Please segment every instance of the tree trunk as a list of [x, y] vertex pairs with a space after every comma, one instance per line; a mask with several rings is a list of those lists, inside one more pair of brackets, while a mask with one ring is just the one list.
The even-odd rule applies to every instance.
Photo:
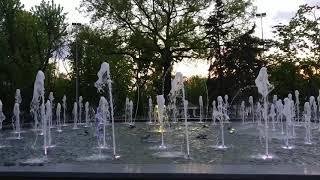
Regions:
[[166, 100], [167, 103], [168, 101], [168, 94], [170, 93], [171, 87], [171, 77], [172, 69], [171, 64], [173, 60], [172, 56], [172, 52], [167, 48], [163, 51], [165, 52], [162, 54], [163, 65], [162, 86], [162, 92]]

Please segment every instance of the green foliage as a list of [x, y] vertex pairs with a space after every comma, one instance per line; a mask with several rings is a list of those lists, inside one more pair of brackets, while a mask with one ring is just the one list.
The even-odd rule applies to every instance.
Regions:
[[[57, 30], [67, 26], [64, 24], [65, 16], [60, 7], [51, 2], [51, 4], [43, 2], [31, 12], [23, 10], [19, 0], [4, 0], [0, 2], [0, 46], [1, 50], [0, 57], [0, 98], [4, 104], [4, 111], [10, 118], [14, 100], [15, 89], [19, 88], [21, 90], [23, 101], [22, 100], [21, 110], [25, 115], [29, 115], [29, 109], [33, 91], [33, 85], [36, 74], [39, 69], [45, 70], [46, 78], [46, 90], [53, 90], [54, 79], [53, 76], [55, 69], [53, 65], [49, 63], [49, 58], [51, 58], [53, 53], [57, 51], [62, 45], [64, 41], [60, 38], [66, 35], [65, 31]], [[50, 37], [54, 39], [53, 43], [48, 43], [49, 36], [44, 35], [50, 30]], [[44, 62], [46, 62], [45, 66], [50, 68], [44, 68]], [[48, 57], [46, 60], [42, 57]]]
[[205, 78], [198, 76], [192, 76], [186, 80], [185, 85], [186, 99], [191, 103], [198, 106], [199, 104], [199, 96], [202, 96], [203, 98], [204, 105], [206, 106], [207, 102], [206, 97], [207, 99], [207, 85], [206, 87], [207, 78]]
[[276, 46], [280, 52], [284, 54], [288, 57], [294, 59], [299, 60], [298, 56], [311, 57], [315, 59], [313, 60], [319, 63], [320, 59], [320, 26], [319, 28], [320, 20], [320, 16], [316, 13], [320, 11], [320, 6], [310, 6], [306, 4], [305, 5], [301, 5], [295, 15], [290, 21], [287, 25], [279, 25], [275, 26], [275, 33], [277, 37]]
[[41, 64], [40, 68], [45, 71], [49, 63], [49, 59], [53, 57], [54, 53], [58, 53], [59, 50], [64, 44], [67, 33], [66, 28], [67, 28], [66, 19], [66, 13], [63, 12], [63, 8], [59, 5], [55, 4], [53, 0], [49, 2], [42, 0], [39, 6], [36, 6], [30, 10], [36, 18], [36, 23], [39, 27], [38, 31], [34, 34], [39, 57]]
[[113, 91], [114, 97], [115, 109], [119, 114], [123, 109], [122, 105], [125, 101], [126, 95], [128, 97], [129, 91], [132, 87], [133, 69], [132, 65], [129, 60], [125, 58], [122, 54], [115, 54], [121, 44], [118, 35], [116, 31], [109, 33], [95, 29], [91, 29], [88, 27], [82, 27], [76, 37], [76, 41], [72, 41], [69, 45], [71, 52], [69, 59], [72, 60], [70, 64], [72, 68], [71, 80], [71, 87], [65, 91], [70, 98], [74, 100], [75, 94], [75, 79], [76, 75], [75, 66], [76, 42], [77, 40], [78, 52], [79, 83], [80, 95], [84, 96], [84, 101], [89, 101], [91, 105], [96, 105], [98, 102], [100, 97], [98, 95], [97, 90], [94, 86], [94, 83], [97, 79], [97, 73], [102, 62], [106, 62], [110, 64], [111, 77], [113, 81]]
[[253, 14], [255, 12], [250, 1], [239, 0], [233, 1], [228, 1], [216, 0], [215, 8], [208, 19], [206, 26], [208, 41], [210, 49], [210, 61], [208, 85], [211, 100], [215, 99], [218, 95], [228, 94], [232, 96], [241, 88], [254, 84], [254, 80], [263, 64], [266, 64], [261, 60], [256, 57], [263, 51], [259, 46], [261, 42], [260, 38], [253, 37], [255, 26], [251, 23]]
[[315, 96], [318, 95], [318, 90], [320, 86], [320, 73], [319, 69], [320, 55], [320, 38], [319, 34], [320, 30], [319, 23], [320, 25], [320, 16], [316, 13], [320, 11], [320, 6], [310, 6], [307, 4], [300, 6], [294, 17], [289, 22], [287, 25], [277, 25], [274, 32], [277, 38], [274, 45], [275, 52], [267, 57], [270, 63], [270, 69], [272, 69], [271, 76], [272, 79], [275, 83], [275, 89], [273, 93], [278, 94], [281, 96], [286, 96], [290, 91], [292, 94], [295, 89], [299, 90], [302, 97], [306, 99], [311, 95]]
[[[162, 79], [164, 79], [164, 94], [167, 95], [171, 87], [171, 73], [173, 64], [185, 58], [196, 58], [205, 55], [204, 40], [204, 34], [202, 33], [202, 27], [203, 19], [200, 14], [201, 11], [209, 7], [211, 0], [205, 0], [192, 1], [186, 0], [146, 0], [148, 1], [136, 0], [83, 0], [82, 6], [90, 13], [93, 13], [93, 20], [101, 20], [111, 24], [110, 28], [114, 28], [118, 30], [120, 35], [124, 41], [124, 47], [122, 47], [122, 54], [129, 55], [137, 65], [139, 70], [144, 70], [138, 65], [144, 57], [154, 57], [151, 60], [160, 68], [149, 67], [155, 69], [162, 71]], [[156, 93], [163, 94], [162, 90], [160, 87]]]

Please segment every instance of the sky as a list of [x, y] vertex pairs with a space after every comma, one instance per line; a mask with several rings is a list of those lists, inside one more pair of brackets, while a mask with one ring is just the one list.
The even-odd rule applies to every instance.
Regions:
[[[263, 18], [263, 24], [264, 38], [273, 38], [272, 30], [272, 26], [279, 24], [279, 23], [286, 24], [295, 13], [298, 10], [299, 6], [306, 3], [312, 5], [320, 5], [320, 0], [254, 0], [254, 3], [257, 7], [257, 13], [266, 12], [267, 16]], [[85, 14], [79, 12], [78, 9], [80, 5], [81, 0], [55, 0], [55, 3], [60, 4], [64, 7], [64, 11], [68, 13], [67, 16], [67, 20], [69, 23], [76, 22], [80, 22], [86, 24], [88, 24], [90, 20]], [[209, 65], [207, 63], [198, 61], [193, 63], [189, 61], [182, 61], [184, 62], [177, 63], [174, 67], [174, 72], [183, 72], [181, 73], [188, 77], [195, 75], [199, 75], [202, 76], [207, 77]], [[21, 0], [22, 4], [24, 4], [25, 9], [28, 10], [32, 7], [36, 5], [40, 4], [41, 0]], [[260, 19], [257, 19], [256, 22], [257, 26], [255, 35], [261, 37], [261, 30]], [[65, 72], [62, 62], [60, 62], [59, 66], [62, 72]]]

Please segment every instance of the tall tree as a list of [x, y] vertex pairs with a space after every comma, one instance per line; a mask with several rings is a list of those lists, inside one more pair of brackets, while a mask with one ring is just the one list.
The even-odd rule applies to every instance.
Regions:
[[288, 24], [280, 24], [274, 27], [275, 39], [274, 48], [274, 52], [267, 57], [269, 63], [272, 70], [271, 75], [272, 80], [275, 82], [275, 93], [281, 95], [285, 95], [290, 92], [293, 93], [295, 89], [299, 89], [301, 97], [313, 95], [317, 95], [320, 84], [320, 25], [320, 6], [312, 6], [305, 4], [300, 6], [295, 15], [290, 20]]
[[304, 58], [311, 58], [315, 61], [319, 63], [320, 61], [320, 6], [312, 6], [305, 4], [300, 6], [294, 17], [290, 19], [289, 23], [285, 25], [281, 24], [274, 26], [276, 38], [276, 44], [277, 52], [286, 56], [288, 60], [292, 59], [300, 60]]
[[[121, 54], [111, 54], [117, 51], [117, 50], [121, 44], [121, 41], [116, 31], [110, 32], [83, 26], [76, 35], [77, 42], [71, 41], [69, 45], [70, 51], [70, 55], [68, 59], [74, 60], [76, 56], [76, 48], [77, 46], [79, 76], [80, 95], [81, 95], [93, 105], [97, 105], [96, 102], [99, 102], [99, 97], [96, 95], [98, 90], [94, 87], [94, 83], [97, 79], [97, 72], [99, 69], [102, 62], [106, 62], [110, 64], [111, 77], [113, 81], [113, 85], [114, 97], [114, 101], [116, 112], [120, 114], [123, 109], [123, 104], [130, 88], [132, 88], [133, 71], [132, 62]], [[64, 91], [74, 100], [72, 97], [75, 97], [75, 87], [74, 80], [72, 80], [70, 86], [72, 86]], [[75, 65], [75, 61], [70, 61], [72, 70], [71, 78], [75, 80], [76, 74]]]
[[54, 53], [56, 53], [65, 43], [67, 34], [66, 27], [67, 29], [66, 18], [66, 13], [63, 12], [63, 7], [54, 3], [54, 1], [49, 2], [42, 0], [40, 4], [31, 9], [35, 17], [37, 17], [37, 22], [41, 28], [38, 32], [35, 33], [35, 37], [37, 48], [39, 59], [41, 60], [41, 64], [39, 68], [45, 71], [49, 63], [49, 59], [53, 57]]
[[253, 84], [253, 81], [264, 61], [259, 60], [257, 56], [262, 50], [259, 46], [261, 43], [260, 39], [253, 37], [255, 26], [252, 20], [255, 13], [255, 9], [250, 0], [232, 0], [230, 1], [216, 0], [214, 8], [207, 22], [206, 27], [210, 52], [209, 58], [210, 62], [208, 81], [208, 87], [210, 94], [210, 100], [217, 96], [222, 92], [230, 95], [234, 95], [238, 89]]
[[[162, 68], [162, 77], [164, 80], [164, 93], [166, 96], [169, 92], [171, 87], [171, 73], [173, 64], [185, 58], [192, 58], [199, 57], [201, 53], [198, 52], [202, 51], [205, 52], [202, 45], [204, 35], [201, 30], [203, 20], [201, 12], [209, 7], [211, 0], [199, 0], [197, 1], [185, 0], [112, 0], [83, 0], [82, 6], [86, 8], [88, 12], [93, 13], [93, 21], [102, 20], [106, 24], [112, 24], [107, 28], [117, 28], [122, 36], [126, 40], [133, 35], [137, 34], [141, 34], [144, 40], [148, 39], [148, 46], [143, 46], [142, 48], [154, 54]], [[131, 47], [125, 42], [123, 48], [126, 52]], [[157, 93], [162, 93], [160, 87]], [[134, 52], [138, 54], [139, 50]], [[137, 39], [139, 42], [141, 39]]]

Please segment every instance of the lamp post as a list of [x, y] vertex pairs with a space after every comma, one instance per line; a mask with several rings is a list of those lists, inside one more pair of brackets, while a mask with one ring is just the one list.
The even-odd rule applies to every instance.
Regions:
[[[263, 45], [263, 49], [264, 51], [265, 46], [264, 42], [264, 38], [263, 23], [263, 17], [266, 17], [266, 13], [265, 12], [263, 13], [258, 13], [257, 12], [256, 17], [260, 17], [261, 29], [261, 36]], [[261, 54], [261, 58], [263, 53], [263, 52]]]
[[[77, 41], [78, 37], [76, 35], [75, 44], [76, 45], [75, 52], [75, 59], [74, 57], [75, 63], [76, 79], [76, 102], [78, 106], [79, 104], [79, 76], [78, 61], [78, 45]], [[72, 27], [73, 25], [76, 29], [76, 33], [78, 36], [78, 32], [80, 25], [81, 27], [81, 23], [72, 23]]]

